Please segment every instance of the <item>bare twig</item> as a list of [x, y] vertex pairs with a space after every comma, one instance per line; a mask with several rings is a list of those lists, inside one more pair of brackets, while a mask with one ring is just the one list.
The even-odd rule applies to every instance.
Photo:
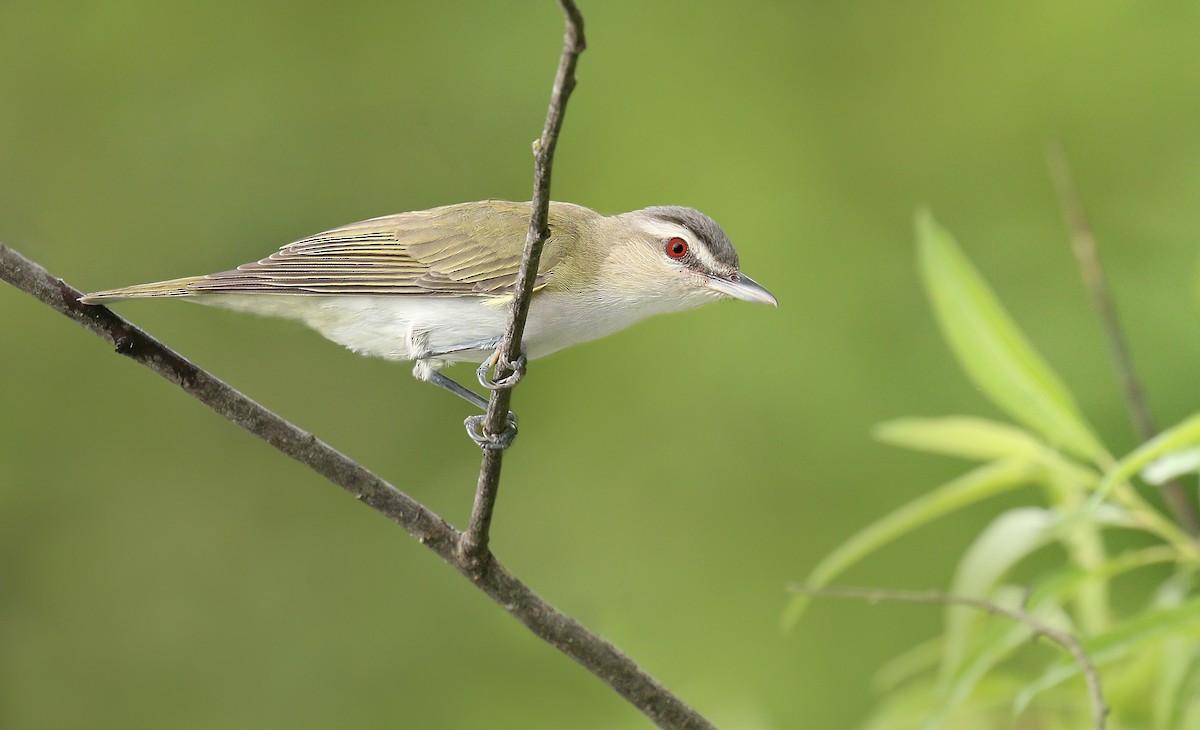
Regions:
[[[535, 171], [531, 218], [506, 332], [495, 372], [501, 380], [514, 374], [510, 365], [522, 355], [522, 339], [543, 246], [549, 236], [548, 219], [552, 162], [568, 99], [576, 84], [575, 70], [579, 56], [586, 47], [582, 16], [572, 0], [559, 0], [566, 23], [563, 47], [543, 131], [534, 145]], [[504, 450], [485, 448], [483, 454], [471, 516], [461, 544], [462, 553], [480, 570], [486, 569], [490, 525], [498, 490]], [[498, 434], [505, 429], [511, 398], [511, 386], [492, 390], [484, 428], [485, 433]]]
[[[1126, 342], [1097, 249], [1097, 243], [1072, 174], [1063, 146], [1057, 142], [1047, 145], [1046, 159], [1065, 222], [1069, 230], [1073, 253], [1106, 339], [1111, 359], [1121, 384], [1129, 414], [1137, 437], [1144, 442], [1154, 437], [1157, 432]], [[1200, 515], [1183, 486], [1175, 479], [1161, 485], [1164, 500], [1177, 522], [1193, 537], [1200, 537]]]
[[1103, 695], [1099, 672], [1079, 641], [1073, 634], [1055, 627], [1038, 618], [1022, 608], [1010, 608], [988, 600], [933, 591], [909, 591], [837, 586], [820, 587], [801, 584], [788, 584], [788, 591], [820, 597], [858, 599], [872, 603], [885, 602], [898, 602], [965, 606], [1008, 618], [1026, 625], [1037, 635], [1044, 636], [1067, 651], [1079, 666], [1084, 676], [1092, 709], [1094, 730], [1104, 730], [1109, 710]]
[[399, 526], [454, 567], [536, 635], [579, 663], [663, 728], [711, 728], [711, 724], [634, 663], [627, 655], [542, 599], [495, 560], [489, 560], [487, 571], [475, 571], [458, 549], [462, 534], [432, 511], [353, 460], [254, 401], [174, 351], [139, 328], [104, 307], [79, 304], [80, 292], [12, 249], [0, 243], [0, 279], [33, 296], [110, 343], [117, 352], [153, 370], [229, 420], [272, 445], [280, 451], [311, 468]]
[[[580, 624], [547, 603], [507, 571], [488, 551], [488, 532], [499, 480], [502, 450], [485, 448], [474, 507], [467, 532], [459, 532], [435, 513], [336, 450], [253, 401], [106, 308], [79, 304], [79, 292], [15, 251], [0, 244], [0, 277], [113, 343], [116, 351], [146, 365], [225, 417], [311, 468], [400, 526], [454, 567], [538, 636], [583, 665], [662, 728], [710, 728], [714, 726], [642, 670], [613, 645], [588, 631]], [[567, 32], [545, 128], [535, 148], [535, 184], [531, 222], [510, 319], [496, 372], [502, 378], [512, 373], [509, 364], [517, 360], [541, 250], [548, 235], [549, 182], [552, 159], [568, 96], [575, 85], [574, 68], [584, 45], [582, 17], [571, 0], [559, 0], [566, 17]], [[511, 388], [500, 388], [491, 397], [485, 431], [496, 434], [505, 427]]]

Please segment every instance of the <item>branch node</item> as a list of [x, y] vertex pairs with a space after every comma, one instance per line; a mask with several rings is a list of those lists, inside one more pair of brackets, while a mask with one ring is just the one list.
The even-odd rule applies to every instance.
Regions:
[[[518, 366], [505, 373], [507, 364], [519, 365], [523, 355], [522, 342], [538, 271], [542, 250], [549, 236], [550, 187], [554, 153], [574, 81], [574, 76], [579, 56], [585, 45], [582, 16], [573, 0], [558, 0], [565, 17], [564, 39], [542, 133], [534, 143], [534, 181], [529, 223], [519, 272], [514, 288], [507, 328], [496, 355], [502, 381], [519, 372]], [[493, 439], [491, 435], [503, 431], [507, 414], [515, 436], [515, 421], [509, 408], [514, 380], [493, 389], [485, 418], [467, 424], [471, 437], [484, 449], [475, 496], [467, 529], [468, 545], [477, 545], [485, 549], [499, 487], [503, 449], [512, 443]], [[486, 388], [491, 378], [480, 377]]]
[[138, 345], [129, 357], [180, 387], [209, 408], [299, 462], [305, 464], [399, 526], [469, 578], [473, 584], [525, 625], [531, 632], [577, 662], [661, 727], [712, 728], [707, 720], [638, 667], [627, 655], [539, 597], [476, 543], [466, 541], [444, 519], [348, 457], [255, 402], [106, 308], [79, 304], [80, 293], [10, 247], [0, 244], [0, 278], [79, 324], [110, 344], [126, 335]]
[[479, 542], [479, 536], [468, 532], [462, 532], [459, 538], [457, 547], [460, 569], [475, 582], [480, 581], [494, 562], [494, 556], [491, 552], [486, 542]]
[[[121, 349], [135, 344], [136, 352], [124, 353], [182, 388], [216, 412], [312, 469], [394, 522], [469, 578], [475, 586], [503, 607], [534, 634], [580, 664], [660, 727], [708, 729], [713, 725], [641, 669], [624, 653], [539, 597], [495, 560], [488, 547], [488, 533], [503, 450], [485, 448], [477, 497], [468, 531], [461, 534], [435, 513], [336, 450], [269, 411], [102, 306], [84, 305], [77, 300], [82, 294], [0, 242], [0, 279], [31, 295]], [[521, 339], [541, 247], [547, 236], [550, 160], [567, 96], [556, 89], [570, 87], [575, 61], [583, 49], [582, 18], [572, 0], [558, 0], [567, 18], [566, 39], [547, 122], [545, 150], [539, 145], [531, 225], [502, 354], [514, 363], [519, 360]], [[504, 428], [511, 389], [505, 388], [492, 393], [487, 421], [495, 431]]]

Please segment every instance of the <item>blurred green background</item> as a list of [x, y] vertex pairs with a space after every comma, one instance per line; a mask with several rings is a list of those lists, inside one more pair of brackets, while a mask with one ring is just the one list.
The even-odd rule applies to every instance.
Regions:
[[[777, 632], [786, 581], [802, 578], [821, 555], [865, 523], [963, 469], [870, 442], [870, 425], [895, 416], [995, 412], [968, 386], [940, 341], [913, 271], [911, 211], [924, 203], [954, 232], [1119, 454], [1134, 442], [1070, 254], [1041, 153], [1047, 139], [1062, 138], [1077, 171], [1153, 408], [1164, 425], [1195, 410], [1194, 365], [1200, 358], [1192, 293], [1200, 225], [1200, 6], [1190, 2], [743, 2], [723, 4], [610, 0], [583, 3], [589, 40], [557, 157], [553, 196], [612, 213], [654, 204], [691, 204], [719, 219], [739, 247], [745, 270], [779, 295], [779, 310], [729, 303], [657, 320], [535, 363], [516, 397], [523, 435], [507, 459], [493, 543], [501, 559], [547, 599], [602, 633], [724, 728], [853, 727], [871, 708], [871, 673], [886, 659], [939, 630], [937, 609], [817, 603], [792, 635]], [[647, 722], [594, 678], [540, 642], [400, 530], [27, 296], [0, 287], [0, 727], [191, 727], [638, 728]], [[312, 232], [365, 217], [490, 197], [527, 200], [531, 186], [530, 142], [540, 130], [561, 38], [561, 18], [553, 2], [258, 3], [117, 1], [0, 4], [0, 237], [85, 291], [228, 268]], [[360, 358], [293, 324], [176, 303], [134, 302], [117, 309], [241, 390], [344, 450], [459, 525], [466, 517], [480, 455], [462, 431], [465, 404], [410, 377], [407, 366]], [[848, 575], [846, 582], [918, 588], [945, 586], [957, 555], [1003, 499], [909, 537]]]

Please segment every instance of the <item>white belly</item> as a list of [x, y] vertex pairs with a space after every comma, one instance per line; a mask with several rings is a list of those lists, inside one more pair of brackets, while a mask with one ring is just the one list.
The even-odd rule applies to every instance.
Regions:
[[[317, 296], [217, 294], [195, 297], [197, 302], [225, 308], [299, 320], [331, 340], [361, 354], [393, 360], [415, 360], [434, 352], [441, 352], [496, 338], [503, 334], [508, 312], [507, 307], [487, 306], [480, 297]], [[440, 358], [449, 361], [477, 359], [477, 352], [462, 352]]]
[[[457, 361], [481, 362], [493, 348], [462, 349], [501, 338], [505, 330], [509, 313], [508, 300], [480, 297], [329, 296], [208, 294], [188, 299], [209, 305], [302, 321], [329, 339], [358, 353], [393, 360], [432, 360], [427, 364], [435, 368]], [[655, 313], [688, 309], [709, 300], [709, 296], [690, 300], [609, 301], [586, 296], [544, 292], [534, 296], [524, 338], [529, 358], [541, 357], [568, 346], [611, 334]], [[430, 358], [431, 353], [445, 353]]]

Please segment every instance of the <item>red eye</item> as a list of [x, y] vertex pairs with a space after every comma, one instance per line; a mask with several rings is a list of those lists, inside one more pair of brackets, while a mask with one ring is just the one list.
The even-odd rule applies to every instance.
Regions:
[[670, 239], [667, 243], [665, 248], [666, 254], [672, 258], [679, 259], [686, 255], [688, 248], [687, 242], [681, 238], [676, 237]]

